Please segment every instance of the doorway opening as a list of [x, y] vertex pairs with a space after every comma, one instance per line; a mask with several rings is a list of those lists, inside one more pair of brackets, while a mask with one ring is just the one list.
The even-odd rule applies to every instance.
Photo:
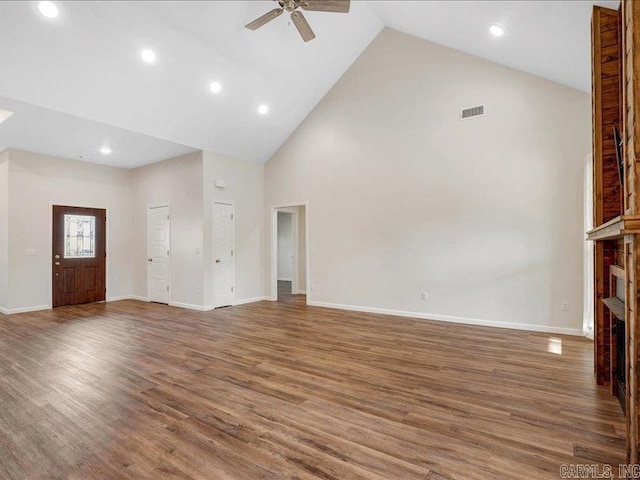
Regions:
[[52, 307], [81, 304], [105, 301], [106, 297], [106, 210], [102, 209], [54, 205], [52, 212]]
[[272, 207], [272, 249], [271, 276], [272, 280], [271, 285], [272, 299], [278, 301], [308, 303], [308, 283], [309, 274], [307, 213], [307, 207], [306, 203]]

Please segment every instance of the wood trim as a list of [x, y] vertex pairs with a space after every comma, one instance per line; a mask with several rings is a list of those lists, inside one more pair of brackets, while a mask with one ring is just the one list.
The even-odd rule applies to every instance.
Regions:
[[594, 241], [609, 240], [623, 237], [624, 235], [633, 234], [640, 234], [640, 215], [623, 215], [615, 218], [606, 223], [599, 226], [587, 232], [587, 239]]
[[611, 266], [610, 267], [610, 274], [617, 278], [624, 279], [625, 277], [625, 270], [624, 268], [617, 265], [613, 265]]

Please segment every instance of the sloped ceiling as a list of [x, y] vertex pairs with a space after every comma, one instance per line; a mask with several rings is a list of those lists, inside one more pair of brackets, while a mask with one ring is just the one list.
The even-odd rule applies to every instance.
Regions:
[[[274, 7], [272, 1], [172, 2], [59, 2], [60, 16], [52, 21], [37, 13], [37, 2], [0, 2], [0, 95], [175, 142], [241, 159], [266, 161], [318, 102], [383, 27], [382, 23], [367, 3], [355, 2], [349, 15], [311, 12], [305, 15], [319, 38], [306, 45], [284, 15], [254, 33], [244, 28], [245, 24]], [[151, 47], [158, 54], [155, 65], [144, 64], [140, 59], [140, 50]], [[213, 96], [207, 86], [215, 80], [223, 84], [223, 92]], [[268, 116], [256, 115], [256, 108], [263, 103], [271, 107]]]
[[[527, 1], [523, 0], [474, 1], [436, 1], [383, 1], [369, 2], [386, 26], [560, 83], [586, 92], [590, 92], [590, 20], [594, 4], [617, 9], [620, 0], [602, 1], [560, 0]], [[496, 24], [505, 28], [505, 36], [498, 38], [494, 37], [487, 32], [491, 24]]]
[[[48, 20], [37, 12], [37, 2], [0, 1], [0, 96], [43, 107], [198, 149], [206, 149], [235, 158], [264, 162], [280, 146], [385, 25], [586, 91], [589, 87], [589, 20], [593, 1], [476, 1], [462, 2], [426, 1], [353, 1], [349, 15], [313, 12], [305, 13], [318, 38], [305, 44], [284, 15], [255, 32], [244, 29], [244, 25], [275, 6], [270, 0], [247, 1], [173, 2], [58, 2], [60, 17]], [[159, 57], [154, 65], [146, 65], [139, 59], [142, 48], [153, 48]], [[491, 22], [504, 25], [508, 34], [497, 40], [486, 32]], [[221, 94], [213, 95], [207, 87], [214, 80], [224, 85]], [[266, 116], [257, 115], [257, 106], [264, 103], [271, 108]], [[11, 136], [0, 137], [4, 146], [13, 146]], [[598, 2], [615, 8], [619, 2]]]

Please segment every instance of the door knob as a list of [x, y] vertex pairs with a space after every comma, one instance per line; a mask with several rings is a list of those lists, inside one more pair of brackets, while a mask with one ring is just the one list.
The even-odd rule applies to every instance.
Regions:
[[217, 263], [221, 263], [221, 261], [219, 258], [214, 261]]
[[149, 257], [147, 260], [148, 262], [152, 262], [153, 260], [153, 259]]
[[60, 255], [55, 255], [55, 259], [57, 260], [60, 259]]
[[60, 264], [61, 263], [56, 261], [55, 264], [55, 265], [59, 266]]

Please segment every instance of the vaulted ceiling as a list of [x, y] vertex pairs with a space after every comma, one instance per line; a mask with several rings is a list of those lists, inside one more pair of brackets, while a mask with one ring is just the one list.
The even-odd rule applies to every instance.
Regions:
[[[617, 8], [618, 1], [413, 1], [353, 1], [350, 14], [304, 12], [318, 38], [305, 44], [284, 15], [256, 31], [246, 30], [244, 25], [275, 6], [270, 0], [234, 1], [162, 2], [137, 1], [121, 2], [56, 2], [61, 14], [53, 20], [39, 15], [36, 2], [0, 2], [0, 96], [102, 123], [198, 149], [206, 149], [240, 159], [266, 162], [385, 25], [585, 91], [589, 91], [589, 22], [592, 4], [597, 3]], [[144, 48], [152, 48], [158, 56], [154, 64], [145, 64], [139, 57]], [[489, 36], [488, 27], [494, 22], [504, 27], [507, 33], [501, 39]], [[221, 82], [222, 92], [213, 95], [208, 87], [212, 81]], [[256, 108], [263, 103], [269, 106], [268, 115], [259, 115]], [[12, 138], [2, 138], [4, 145], [11, 146]]]

